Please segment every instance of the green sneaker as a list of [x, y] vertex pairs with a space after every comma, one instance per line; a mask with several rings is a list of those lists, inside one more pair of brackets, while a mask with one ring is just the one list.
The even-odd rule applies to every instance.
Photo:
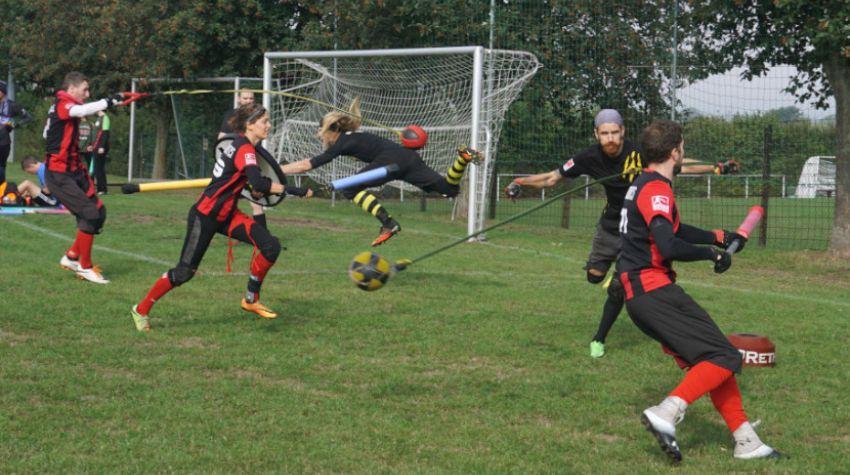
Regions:
[[604, 356], [605, 352], [605, 348], [603, 343], [595, 340], [590, 343], [590, 353], [591, 357], [596, 358], [600, 358]]
[[131, 311], [131, 314], [135, 324], [137, 330], [141, 332], [149, 332], [150, 330], [149, 318], [138, 313], [137, 309], [137, 305], [134, 305]]

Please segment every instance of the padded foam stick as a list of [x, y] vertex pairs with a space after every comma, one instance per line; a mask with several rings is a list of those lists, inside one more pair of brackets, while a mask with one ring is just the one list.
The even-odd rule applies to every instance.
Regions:
[[134, 184], [135, 183], [126, 183], [122, 185], [122, 191], [125, 195], [139, 192], [146, 192], [170, 190], [177, 190], [206, 187], [210, 182], [211, 178], [201, 178], [203, 179], [180, 180]]
[[0, 215], [13, 215], [36, 214], [69, 214], [70, 212], [64, 208], [42, 207], [5, 207], [0, 209]]
[[399, 169], [398, 165], [394, 164], [391, 164], [386, 166], [367, 171], [333, 181], [331, 185], [331, 190], [341, 190], [353, 187], [376, 180], [384, 178]]
[[[750, 234], [756, 225], [762, 218], [764, 214], [764, 210], [760, 205], [756, 205], [751, 207], [746, 217], [736, 231], [739, 234], [748, 239]], [[740, 241], [735, 239], [729, 246], [726, 251], [728, 254], [732, 254], [737, 250], [740, 245]]]

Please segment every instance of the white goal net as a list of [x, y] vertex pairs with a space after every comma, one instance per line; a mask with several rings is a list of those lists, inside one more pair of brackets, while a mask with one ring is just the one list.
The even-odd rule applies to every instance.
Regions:
[[800, 198], [814, 198], [820, 196], [834, 196], [835, 190], [835, 181], [836, 169], [834, 161], [834, 157], [818, 156], [814, 156], [807, 159], [802, 170], [795, 192], [795, 197]]
[[[264, 89], [283, 92], [289, 95], [264, 95], [264, 103], [270, 110], [274, 129], [270, 141], [270, 149], [280, 161], [298, 161], [322, 153], [322, 146], [316, 135], [319, 118], [331, 110], [324, 102], [345, 110], [356, 97], [360, 97], [364, 124], [360, 129], [395, 140], [395, 134], [381, 126], [399, 130], [410, 124], [421, 125], [429, 135], [428, 144], [420, 152], [425, 162], [439, 173], [444, 173], [456, 156], [456, 147], [469, 144], [483, 152], [486, 159], [478, 167], [470, 167], [465, 185], [469, 193], [469, 231], [483, 228], [484, 209], [501, 127], [506, 110], [541, 65], [533, 54], [521, 51], [489, 50], [479, 47], [455, 47], [389, 50], [329, 51], [290, 53], [265, 53]], [[323, 184], [356, 173], [364, 164], [348, 157], [341, 157], [330, 164], [310, 172], [311, 179]], [[388, 185], [407, 188], [411, 185], [394, 182]]]

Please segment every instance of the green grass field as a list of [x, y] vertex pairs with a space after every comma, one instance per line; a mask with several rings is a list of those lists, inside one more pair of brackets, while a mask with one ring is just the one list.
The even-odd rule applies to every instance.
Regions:
[[[238, 245], [233, 274], [225, 274], [226, 237], [215, 238], [197, 278], [163, 298], [152, 311], [153, 333], [137, 334], [128, 312], [155, 280], [176, 261], [184, 235], [186, 214], [196, 191], [129, 196], [109, 195], [106, 232], [97, 238], [94, 258], [113, 283], [104, 287], [79, 281], [56, 264], [75, 232], [71, 216], [0, 217], [0, 473], [81, 472], [402, 472], [637, 473], [674, 471], [637, 418], [646, 406], [657, 403], [683, 376], [674, 363], [623, 314], [609, 335], [608, 354], [599, 361], [588, 357], [588, 343], [598, 322], [605, 291], [585, 282], [583, 267], [590, 241], [588, 229], [570, 230], [519, 223], [490, 233], [487, 244], [463, 244], [394, 276], [385, 289], [368, 294], [353, 287], [345, 274], [350, 257], [367, 248], [377, 229], [374, 220], [347, 203], [288, 200], [270, 213], [270, 227], [287, 248], [264, 284], [263, 301], [283, 315], [275, 321], [254, 320], [239, 309], [251, 251]], [[850, 411], [845, 401], [850, 382], [850, 367], [845, 360], [850, 323], [850, 265], [811, 251], [785, 252], [749, 245], [726, 274], [714, 275], [708, 263], [678, 264], [680, 283], [712, 314], [724, 332], [763, 332], [777, 344], [778, 364], [774, 369], [746, 369], [739, 379], [750, 420], [762, 419], [759, 431], [765, 441], [791, 456], [779, 462], [733, 461], [731, 437], [707, 398], [693, 405], [679, 431], [685, 473], [754, 472], [836, 473], [850, 471]], [[446, 216], [403, 207], [395, 212], [405, 231], [379, 250], [388, 258], [414, 257], [463, 235], [466, 226], [449, 222]]]

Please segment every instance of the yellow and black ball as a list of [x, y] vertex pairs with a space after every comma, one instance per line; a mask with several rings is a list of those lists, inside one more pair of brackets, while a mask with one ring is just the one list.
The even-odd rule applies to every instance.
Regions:
[[389, 261], [378, 254], [373, 252], [365, 251], [356, 255], [353, 259], [349, 267], [349, 276], [358, 288], [367, 291], [377, 290], [384, 286], [391, 274], [392, 266]]

